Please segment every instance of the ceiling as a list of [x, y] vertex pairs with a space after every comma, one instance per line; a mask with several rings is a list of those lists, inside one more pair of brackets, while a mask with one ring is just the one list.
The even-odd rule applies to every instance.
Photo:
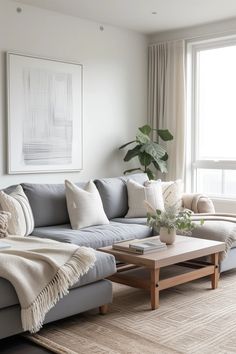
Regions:
[[[236, 0], [16, 0], [18, 3], [27, 4], [38, 7], [59, 12], [65, 14], [98, 22], [102, 24], [108, 24], [124, 28], [133, 30], [147, 34], [202, 24], [236, 17]], [[156, 15], [151, 13], [156, 11]]]

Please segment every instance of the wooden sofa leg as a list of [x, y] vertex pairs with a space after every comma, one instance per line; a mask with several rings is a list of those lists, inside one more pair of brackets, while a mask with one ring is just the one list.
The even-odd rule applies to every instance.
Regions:
[[108, 312], [109, 306], [108, 304], [105, 304], [99, 307], [99, 313], [102, 315], [104, 315]]

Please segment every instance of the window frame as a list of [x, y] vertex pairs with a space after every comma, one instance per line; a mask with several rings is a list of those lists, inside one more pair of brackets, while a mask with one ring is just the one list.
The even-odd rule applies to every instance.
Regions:
[[[205, 50], [214, 49], [232, 46], [236, 46], [236, 35], [232, 35], [232, 36], [193, 40], [186, 41], [186, 61], [187, 65], [186, 69], [187, 75], [187, 136], [186, 167], [186, 176], [185, 180], [186, 184], [186, 191], [197, 192], [197, 169], [215, 169], [222, 170], [222, 189], [223, 191], [224, 175], [224, 170], [236, 170], [236, 160], [202, 160], [198, 159], [198, 149], [197, 144], [199, 135], [198, 122], [198, 104], [199, 94], [198, 89], [199, 85], [198, 76], [198, 52]], [[216, 199], [223, 199], [236, 200], [236, 197], [227, 196], [223, 195], [212, 195], [210, 196]]]

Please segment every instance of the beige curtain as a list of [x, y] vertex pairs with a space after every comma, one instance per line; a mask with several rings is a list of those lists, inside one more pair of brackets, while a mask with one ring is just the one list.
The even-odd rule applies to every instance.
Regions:
[[185, 71], [185, 45], [184, 41], [180, 40], [179, 41], [167, 42], [149, 46], [148, 55], [148, 114], [149, 124], [156, 129], [169, 129], [174, 136], [174, 140], [166, 143], [166, 147], [169, 154], [168, 167], [168, 173], [161, 179], [171, 180], [180, 179], [184, 179], [185, 161], [185, 144], [186, 98]]

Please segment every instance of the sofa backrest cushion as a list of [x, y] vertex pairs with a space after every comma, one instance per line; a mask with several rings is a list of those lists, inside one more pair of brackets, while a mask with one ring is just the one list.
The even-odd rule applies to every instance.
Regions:
[[10, 186], [5, 188], [0, 191], [2, 191], [7, 194], [9, 195], [11, 193], [16, 189], [18, 185], [12, 185]]
[[[22, 186], [26, 195], [27, 195], [34, 217], [35, 227], [49, 226], [66, 224], [70, 223], [67, 209], [65, 192], [65, 188], [64, 184], [39, 184], [23, 183]], [[86, 185], [81, 182], [75, 184], [82, 188]]]
[[115, 218], [124, 217], [128, 210], [128, 199], [126, 183], [129, 178], [141, 184], [142, 184], [149, 179], [145, 173], [138, 173], [120, 177], [108, 178], [96, 179], [95, 182], [101, 197], [103, 204], [104, 210], [109, 220]]

